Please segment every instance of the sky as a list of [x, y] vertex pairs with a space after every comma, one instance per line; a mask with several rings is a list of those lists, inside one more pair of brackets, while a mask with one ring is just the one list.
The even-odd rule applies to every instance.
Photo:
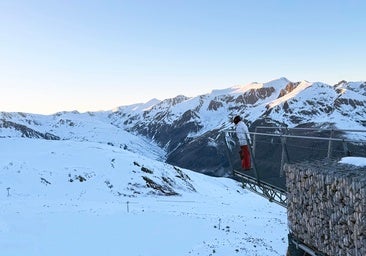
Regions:
[[223, 1], [209, 0], [161, 1], [111, 0], [107, 1], [25, 0], [0, 0], [0, 111], [50, 114], [60, 111], [77, 110], [81, 112], [107, 110], [120, 106], [143, 102], [156, 98], [161, 100], [179, 95], [194, 96], [208, 93], [215, 89], [222, 89], [253, 82], [267, 82], [284, 76], [292, 81], [321, 81], [333, 85], [341, 80], [365, 81], [366, 59], [365, 43], [366, 39], [366, 2], [361, 0], [303, 1], [287, 0]]

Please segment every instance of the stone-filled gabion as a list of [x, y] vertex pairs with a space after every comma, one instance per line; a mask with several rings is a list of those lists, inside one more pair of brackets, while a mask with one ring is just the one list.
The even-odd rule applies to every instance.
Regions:
[[320, 161], [291, 164], [285, 164], [285, 168], [288, 197], [288, 221], [290, 230], [294, 236], [301, 240], [307, 245], [329, 256], [340, 255], [355, 255], [357, 256], [366, 255], [366, 168], [350, 165], [337, 163], [336, 161], [325, 160]]

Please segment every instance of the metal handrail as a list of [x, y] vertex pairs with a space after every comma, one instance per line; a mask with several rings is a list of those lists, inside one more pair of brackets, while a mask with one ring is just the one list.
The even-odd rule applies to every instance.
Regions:
[[349, 132], [366, 132], [366, 130], [347, 129], [343, 129], [319, 128], [302, 128], [298, 127], [294, 128], [284, 127], [270, 127], [262, 126], [258, 126], [255, 128], [268, 129], [278, 129], [295, 130], [301, 130], [318, 131], [316, 130], [325, 131], [332, 131]]
[[[247, 134], [254, 135], [259, 135], [277, 137], [295, 138], [304, 139], [313, 139], [317, 140], [317, 139], [321, 140], [332, 141], [344, 142], [359, 143], [366, 143], [366, 140], [354, 140], [342, 138], [321, 137], [312, 136], [294, 135], [285, 134], [265, 133], [254, 132], [250, 132]], [[231, 130], [226, 130], [226, 132], [231, 133], [235, 133], [235, 131]], [[341, 131], [339, 130], [334, 130], [337, 131]]]
[[312, 136], [291, 135], [285, 134], [279, 134], [267, 133], [249, 132], [249, 134], [254, 135], [272, 136], [277, 137], [295, 138], [304, 139], [315, 139], [331, 141], [346, 142], [354, 142], [354, 143], [358, 142], [362, 142], [366, 143], [366, 140], [353, 140], [341, 138], [320, 137]]

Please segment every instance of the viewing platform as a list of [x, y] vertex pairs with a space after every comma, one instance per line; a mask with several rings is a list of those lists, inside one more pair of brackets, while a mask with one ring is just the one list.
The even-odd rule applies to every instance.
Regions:
[[225, 138], [229, 159], [233, 172], [233, 176], [242, 182], [243, 187], [264, 197], [270, 201], [287, 208], [289, 231], [289, 256], [312, 255], [322, 255], [326, 256], [341, 255], [353, 255], [357, 256], [366, 255], [366, 167], [360, 167], [338, 163], [342, 157], [351, 156], [366, 157], [366, 130], [344, 130], [307, 128], [257, 127], [255, 132], [248, 133], [253, 143], [250, 148], [252, 167], [250, 171], [241, 170], [240, 161], [233, 131], [225, 131]]

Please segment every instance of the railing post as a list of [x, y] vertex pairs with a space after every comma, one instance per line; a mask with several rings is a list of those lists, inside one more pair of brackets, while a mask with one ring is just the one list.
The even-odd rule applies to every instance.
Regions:
[[253, 145], [254, 144], [250, 143], [250, 134], [245, 134], [248, 144], [249, 154], [250, 152], [251, 164], [252, 169], [253, 167], [254, 173], [258, 183], [260, 183], [260, 177], [256, 167], [255, 158], [255, 156], [253, 150]]
[[330, 139], [328, 143], [328, 150], [327, 157], [328, 159], [331, 158], [332, 150], [332, 139], [334, 134], [334, 130], [332, 128], [330, 135]]
[[288, 152], [287, 150], [286, 137], [280, 136], [281, 140], [282, 151], [281, 156], [281, 160], [280, 173], [280, 177], [283, 177], [284, 173], [283, 172], [283, 167], [287, 159], [287, 163], [289, 160]]
[[226, 135], [228, 134], [227, 132], [223, 132], [225, 148], [226, 148], [226, 152], [227, 156], [230, 166], [230, 167], [232, 171], [234, 170], [232, 162], [230, 155], [229, 149], [227, 144]]
[[347, 143], [343, 138], [343, 147], [345, 156], [351, 156], [351, 153], [348, 148]]
[[253, 151], [252, 149], [254, 155], [255, 155], [256, 149], [256, 141], [257, 131], [258, 127], [255, 128], [255, 133], [253, 137], [253, 144], [252, 142], [253, 146], [252, 144]]

